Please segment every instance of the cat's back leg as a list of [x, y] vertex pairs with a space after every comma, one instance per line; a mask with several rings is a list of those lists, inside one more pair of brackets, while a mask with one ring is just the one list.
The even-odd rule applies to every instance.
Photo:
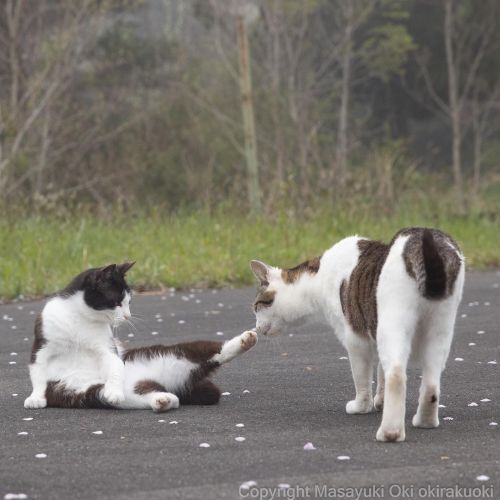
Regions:
[[153, 380], [149, 379], [145, 379], [137, 382], [134, 386], [132, 391], [126, 391], [124, 402], [119, 405], [120, 408], [127, 409], [145, 409], [150, 408], [156, 412], [162, 412], [179, 407], [179, 399], [175, 394], [168, 392], [164, 386]]
[[219, 402], [221, 393], [218, 387], [213, 382], [208, 379], [203, 379], [203, 380], [196, 382], [190, 390], [180, 395], [180, 400], [181, 404], [204, 405], [213, 405]]

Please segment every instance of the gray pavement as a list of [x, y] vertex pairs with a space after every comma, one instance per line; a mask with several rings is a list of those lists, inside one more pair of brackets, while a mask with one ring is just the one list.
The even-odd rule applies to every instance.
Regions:
[[[457, 323], [455, 340], [443, 380], [441, 417], [450, 417], [436, 430], [413, 430], [409, 421], [416, 408], [418, 372], [409, 372], [407, 442], [400, 444], [382, 444], [374, 441], [381, 414], [350, 416], [344, 413], [345, 402], [354, 396], [348, 359], [332, 332], [319, 328], [296, 330], [273, 340], [262, 339], [254, 349], [221, 369], [214, 379], [227, 394], [216, 407], [185, 407], [159, 415], [149, 411], [80, 410], [23, 410], [23, 399], [31, 392], [27, 370], [35, 314], [42, 308], [42, 302], [27, 302], [0, 306], [0, 499], [11, 493], [24, 493], [29, 499], [147, 499], [238, 499], [240, 484], [250, 481], [275, 490], [245, 490], [247, 498], [302, 498], [331, 498], [343, 492], [328, 488], [375, 487], [361, 492], [361, 498], [418, 498], [464, 498], [472, 498], [474, 493], [461, 490], [437, 492], [436, 487], [483, 488], [480, 498], [500, 498], [500, 428], [500, 398], [500, 287], [500, 273], [469, 273]], [[248, 288], [167, 293], [162, 296], [137, 296], [132, 303], [133, 312], [140, 316], [136, 332], [120, 331], [119, 337], [133, 345], [176, 342], [194, 339], [227, 339], [254, 325], [250, 305], [255, 291]], [[290, 484], [287, 494], [276, 489], [279, 484]], [[317, 450], [307, 451], [302, 448], [311, 441]], [[200, 448], [200, 443], [210, 443], [210, 448]], [[234, 439], [239, 436], [247, 438], [241, 443]]]

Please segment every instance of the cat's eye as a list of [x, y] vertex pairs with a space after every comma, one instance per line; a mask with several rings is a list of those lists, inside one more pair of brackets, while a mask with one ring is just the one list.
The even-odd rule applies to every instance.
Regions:
[[270, 299], [272, 300], [260, 300], [255, 303], [254, 307], [256, 310], [259, 305], [264, 305], [262, 306], [268, 307], [272, 305], [274, 301], [274, 299]]

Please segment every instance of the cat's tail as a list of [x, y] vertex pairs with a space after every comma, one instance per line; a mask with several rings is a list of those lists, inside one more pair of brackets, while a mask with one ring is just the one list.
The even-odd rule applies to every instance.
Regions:
[[257, 333], [254, 331], [246, 331], [241, 334], [223, 343], [220, 352], [213, 356], [212, 360], [221, 364], [227, 363], [239, 355], [240, 355], [249, 350], [257, 344]]
[[424, 229], [422, 235], [421, 246], [424, 275], [420, 281], [419, 286], [424, 297], [433, 300], [443, 299], [450, 295], [453, 289], [453, 285], [456, 279], [462, 263], [462, 261], [457, 251], [453, 246], [451, 240], [443, 239], [440, 234], [438, 240], [434, 237], [432, 229]]

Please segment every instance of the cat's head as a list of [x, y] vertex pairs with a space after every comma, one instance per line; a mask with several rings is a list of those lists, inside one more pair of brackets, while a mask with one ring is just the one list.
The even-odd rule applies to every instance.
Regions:
[[306, 315], [306, 310], [297, 286], [304, 275], [315, 275], [319, 268], [320, 258], [315, 258], [291, 269], [282, 269], [270, 266], [254, 259], [250, 264], [252, 270], [260, 283], [253, 306], [256, 317], [256, 328], [258, 333], [264, 335], [277, 335], [288, 325], [296, 322]]
[[88, 269], [77, 276], [71, 282], [59, 295], [69, 297], [81, 292], [85, 306], [89, 309], [93, 316], [113, 324], [117, 324], [131, 318], [130, 310], [131, 290], [126, 281], [125, 275], [136, 262], [126, 262], [122, 264], [112, 264], [104, 267]]

